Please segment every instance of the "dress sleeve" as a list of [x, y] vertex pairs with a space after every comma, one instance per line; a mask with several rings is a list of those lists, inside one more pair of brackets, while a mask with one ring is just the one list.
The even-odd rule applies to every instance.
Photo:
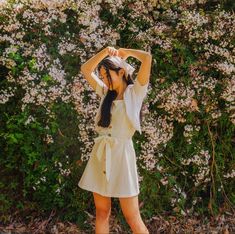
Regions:
[[95, 89], [96, 94], [97, 94], [101, 97], [106, 94], [106, 93], [108, 89], [106, 85], [100, 80], [98, 80], [100, 79], [96, 80], [96, 91]]
[[146, 97], [148, 89], [148, 85], [149, 83], [148, 81], [145, 85], [141, 85], [138, 80], [139, 79], [135, 79], [134, 82], [133, 89], [135, 93], [136, 96], [141, 100], [142, 100]]
[[149, 82], [147, 84], [143, 85], [142, 86], [136, 78], [134, 81], [134, 84], [128, 85], [124, 93], [124, 99], [126, 107], [126, 112], [129, 119], [135, 129], [140, 132], [140, 135], [142, 133], [141, 128], [140, 121], [140, 117], [139, 119], [142, 104], [144, 99], [147, 94], [147, 90]]

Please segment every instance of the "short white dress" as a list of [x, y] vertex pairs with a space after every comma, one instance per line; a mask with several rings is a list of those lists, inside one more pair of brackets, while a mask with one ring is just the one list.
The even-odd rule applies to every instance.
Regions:
[[101, 194], [101, 195], [111, 197], [129, 197], [139, 195], [139, 182], [137, 169], [136, 156], [133, 143], [132, 138], [136, 130], [141, 133], [139, 114], [141, 109], [142, 103], [147, 93], [148, 83], [142, 86], [136, 78], [133, 84], [128, 85], [124, 92], [122, 100], [114, 100], [111, 109], [111, 123], [107, 129], [97, 125], [100, 115], [100, 110], [102, 102], [108, 90], [107, 86], [100, 80], [97, 82], [96, 93], [102, 98], [95, 118], [95, 129], [98, 135], [94, 140], [95, 143], [93, 147], [88, 161], [78, 185], [83, 189]]

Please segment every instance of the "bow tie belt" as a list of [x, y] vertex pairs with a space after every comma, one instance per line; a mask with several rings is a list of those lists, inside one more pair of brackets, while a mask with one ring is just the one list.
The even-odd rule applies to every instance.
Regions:
[[131, 137], [127, 138], [122, 136], [123, 137], [115, 137], [110, 135], [112, 134], [109, 134], [105, 135], [99, 135], [98, 137], [94, 138], [95, 143], [91, 153], [93, 155], [95, 154], [99, 161], [101, 161], [103, 154], [105, 157], [105, 164], [106, 178], [108, 182], [110, 178], [111, 164], [111, 148], [118, 143], [118, 139], [119, 140], [133, 139]]

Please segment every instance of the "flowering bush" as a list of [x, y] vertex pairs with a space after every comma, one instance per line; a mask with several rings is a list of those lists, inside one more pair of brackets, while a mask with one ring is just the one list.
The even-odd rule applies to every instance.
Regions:
[[[0, 211], [2, 220], [8, 220], [7, 214], [16, 207], [26, 214], [28, 210], [40, 208], [42, 212], [56, 209], [62, 217], [81, 222], [86, 217], [77, 215], [92, 206], [92, 202], [77, 185], [94, 143], [94, 116], [100, 100], [80, 72], [80, 65], [104, 47], [115, 46], [148, 50], [153, 56], [153, 62], [148, 95], [144, 102], [144, 117], [141, 123], [143, 134], [136, 133], [133, 138], [137, 156], [141, 191], [140, 196], [143, 201], [148, 198], [143, 209], [145, 214], [150, 217], [157, 212], [166, 210], [182, 214], [215, 214], [224, 206], [229, 207], [234, 206], [234, 160], [235, 150], [233, 146], [235, 121], [234, 108], [235, 101], [234, 32], [235, 19], [230, 9], [231, 0], [224, 3], [204, 0], [146, 1], [130, 1], [126, 0], [112, 1], [77, 1], [16, 0], [0, 2], [0, 70], [1, 74], [0, 89], [0, 103], [1, 117], [0, 121], [1, 151], [0, 165], [1, 175]], [[129, 57], [132, 66], [138, 67], [139, 62]]]

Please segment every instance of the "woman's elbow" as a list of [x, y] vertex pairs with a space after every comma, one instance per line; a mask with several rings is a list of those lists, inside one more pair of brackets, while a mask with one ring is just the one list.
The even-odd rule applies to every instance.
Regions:
[[144, 61], [143, 59], [144, 63], [151, 63], [152, 61], [152, 55], [149, 53], [148, 52], [145, 56]]
[[147, 59], [152, 60], [152, 54], [151, 53], [147, 53], [147, 57], [146, 55]]
[[81, 73], [85, 74], [86, 72], [87, 74], [88, 70], [86, 66], [85, 65], [81, 65], [81, 68], [80, 66]]

